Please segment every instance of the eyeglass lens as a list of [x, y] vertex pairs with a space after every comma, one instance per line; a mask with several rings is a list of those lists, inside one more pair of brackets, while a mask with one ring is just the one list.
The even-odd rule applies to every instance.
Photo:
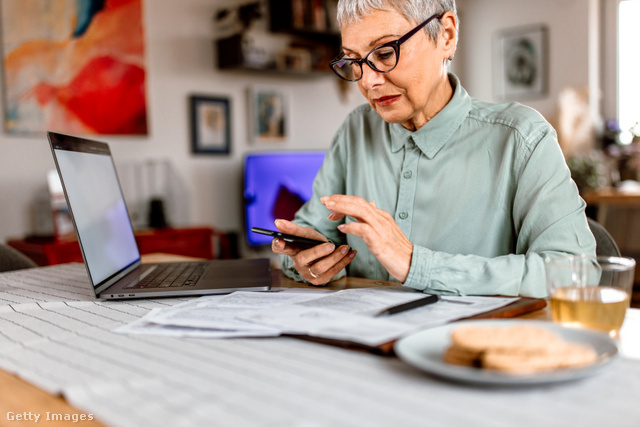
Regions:
[[[379, 72], [387, 72], [392, 70], [397, 64], [397, 57], [396, 50], [392, 47], [383, 45], [372, 51], [365, 57], [365, 61], [375, 70]], [[338, 72], [340, 76], [348, 80], [359, 80], [362, 76], [362, 64], [346, 58], [333, 64], [334, 70]]]

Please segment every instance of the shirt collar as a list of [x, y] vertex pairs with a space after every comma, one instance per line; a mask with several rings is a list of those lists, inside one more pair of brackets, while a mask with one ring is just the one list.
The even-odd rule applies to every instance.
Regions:
[[413, 141], [420, 150], [430, 159], [434, 157], [440, 150], [451, 136], [460, 126], [468, 115], [471, 108], [471, 99], [466, 91], [460, 84], [459, 80], [455, 75], [450, 73], [449, 80], [454, 90], [454, 94], [448, 104], [423, 126], [419, 129], [413, 132], [405, 128], [400, 124], [396, 123], [390, 124], [390, 128], [392, 139], [392, 152], [398, 152], [408, 141]]

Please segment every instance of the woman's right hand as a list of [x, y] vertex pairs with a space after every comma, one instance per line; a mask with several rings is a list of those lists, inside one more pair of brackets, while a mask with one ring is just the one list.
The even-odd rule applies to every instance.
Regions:
[[[342, 245], [336, 248], [334, 244], [329, 242], [317, 245], [310, 248], [304, 248], [292, 243], [287, 243], [277, 237], [272, 240], [272, 249], [275, 254], [287, 255], [291, 258], [296, 269], [307, 281], [314, 285], [323, 285], [327, 283], [352, 261], [356, 255], [356, 251], [350, 249], [348, 245]], [[302, 227], [288, 220], [277, 219], [274, 224], [280, 232], [318, 240], [328, 240], [321, 233], [309, 227]]]

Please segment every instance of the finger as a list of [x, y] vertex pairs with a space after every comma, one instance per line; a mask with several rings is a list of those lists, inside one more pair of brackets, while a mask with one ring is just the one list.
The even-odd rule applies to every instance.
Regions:
[[367, 201], [363, 197], [350, 195], [339, 194], [335, 194], [330, 196], [322, 196], [320, 199], [321, 203], [326, 205], [328, 201], [329, 202], [339, 202], [343, 203], [350, 202], [362, 204], [367, 204]]
[[290, 234], [322, 241], [327, 241], [327, 238], [317, 231], [309, 227], [303, 227], [290, 221], [281, 219], [276, 219], [274, 223], [277, 229], [283, 233]]
[[335, 221], [343, 219], [345, 216], [346, 215], [335, 212], [330, 212], [330, 214], [326, 217], [330, 220]]
[[361, 197], [355, 196], [333, 195], [331, 196], [321, 198], [322, 203], [333, 212], [352, 217], [359, 221], [373, 221], [375, 213], [377, 209]]
[[342, 245], [328, 255], [310, 264], [313, 268], [312, 272], [316, 275], [322, 275], [343, 258], [347, 255], [350, 250], [349, 245]]
[[327, 270], [325, 272], [318, 275], [313, 271], [317, 268], [315, 265], [309, 268], [312, 273], [318, 276], [317, 278], [313, 277], [309, 274], [310, 277], [305, 277], [311, 284], [316, 285], [323, 285], [327, 283], [341, 271], [350, 263], [352, 262], [356, 255], [358, 251], [352, 250], [348, 252]]
[[369, 245], [375, 242], [378, 237], [378, 233], [376, 232], [375, 228], [368, 224], [363, 222], [351, 222], [339, 225], [338, 228], [341, 232], [361, 238], [365, 244]]
[[303, 249], [299, 248], [301, 247], [296, 247], [292, 245], [288, 245], [284, 240], [278, 238], [274, 238], [271, 244], [273, 252], [277, 254], [282, 255], [294, 256]]
[[347, 265], [351, 263], [357, 254], [357, 250], [350, 250], [342, 259], [331, 268], [326, 273], [330, 280], [343, 270]]
[[[302, 258], [303, 262], [307, 262], [310, 259], [317, 259], [320, 257], [326, 256], [326, 254], [331, 253], [336, 247], [331, 243], [317, 245], [311, 248], [307, 246], [301, 245], [294, 243], [287, 242], [280, 238], [274, 238], [271, 243], [272, 251], [276, 254], [283, 255], [287, 255], [293, 258], [303, 251], [313, 250], [305, 255], [304, 253]], [[314, 249], [319, 247], [324, 248], [320, 250]]]
[[325, 257], [332, 253], [335, 249], [335, 245], [331, 243], [327, 243], [319, 245], [310, 248], [301, 250], [295, 254], [292, 258], [294, 260], [294, 264], [297, 264], [303, 266], [307, 266], [316, 263], [320, 259]]

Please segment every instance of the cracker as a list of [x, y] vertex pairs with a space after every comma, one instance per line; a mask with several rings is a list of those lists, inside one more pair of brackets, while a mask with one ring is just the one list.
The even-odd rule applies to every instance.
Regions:
[[546, 348], [550, 345], [561, 342], [560, 338], [553, 333], [545, 329], [533, 326], [521, 325], [523, 326], [501, 327], [462, 327], [457, 329], [453, 332], [451, 337], [454, 344], [469, 351], [482, 352], [491, 349], [500, 349], [504, 351], [515, 350], [519, 352], [524, 351], [530, 351], [535, 352]]
[[445, 353], [443, 357], [444, 361], [448, 363], [456, 365], [469, 366], [480, 367], [481, 363], [480, 356], [483, 354], [480, 352], [472, 352], [460, 347], [454, 345], [448, 348]]
[[593, 348], [578, 344], [568, 344], [552, 347], [546, 351], [535, 353], [503, 353], [495, 351], [488, 351], [482, 355], [482, 367], [485, 368], [521, 374], [532, 373], [543, 371], [563, 368], [576, 367], [591, 364], [597, 360], [597, 355]]
[[556, 334], [541, 327], [524, 325], [509, 327], [484, 327], [480, 326], [466, 327], [461, 327], [453, 331], [451, 335], [452, 345], [448, 348], [443, 357], [444, 361], [451, 364], [478, 367], [512, 373], [523, 374], [587, 365], [593, 363], [597, 360], [597, 354], [593, 348], [587, 345], [566, 342]]

